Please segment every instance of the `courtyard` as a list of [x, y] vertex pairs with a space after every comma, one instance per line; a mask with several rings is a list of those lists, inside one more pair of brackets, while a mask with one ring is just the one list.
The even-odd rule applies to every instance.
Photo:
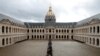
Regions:
[[[48, 41], [46, 40], [30, 40], [26, 41], [20, 42], [10, 46], [0, 48], [0, 56], [46, 56], [47, 51]], [[87, 45], [86, 44], [73, 41], [52, 41], [53, 55], [54, 56], [100, 56], [100, 49], [98, 48]]]

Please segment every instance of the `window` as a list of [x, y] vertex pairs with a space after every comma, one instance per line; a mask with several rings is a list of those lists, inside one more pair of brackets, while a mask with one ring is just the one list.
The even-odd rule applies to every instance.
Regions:
[[6, 38], [6, 44], [8, 44], [8, 38]]
[[60, 30], [59, 28], [59, 32], [60, 34]]
[[33, 30], [32, 28], [32, 32], [33, 34]]
[[90, 34], [92, 31], [92, 27], [90, 27]]
[[93, 33], [95, 33], [95, 27], [93, 27]]
[[27, 31], [29, 34], [29, 29]]
[[36, 29], [33, 31], [36, 32]]
[[90, 45], [91, 43], [91, 37], [90, 39]]
[[49, 32], [51, 32], [51, 29], [49, 29]]
[[71, 36], [72, 41], [73, 40], [73, 36]]
[[33, 36], [32, 34], [32, 38], [33, 40]]
[[64, 39], [66, 39], [66, 35], [64, 35]]
[[93, 37], [93, 45], [95, 45], [95, 39]]
[[64, 33], [66, 33], [66, 30], [64, 30]]
[[63, 30], [62, 28], [62, 32], [63, 34]]
[[69, 33], [69, 30], [67, 30], [67, 33]]
[[44, 36], [43, 34], [43, 38], [44, 40]]
[[58, 39], [58, 35], [56, 35], [56, 39]]
[[97, 46], [99, 46], [99, 39], [97, 39]]
[[97, 33], [99, 33], [100, 29], [99, 30], [99, 26], [97, 26]]
[[5, 39], [2, 39], [2, 45], [5, 45]]
[[29, 36], [27, 36], [27, 39], [29, 39]]
[[5, 27], [3, 25], [2, 27], [2, 33], [6, 32], [5, 31]]
[[44, 34], [44, 30], [43, 28], [43, 32]]
[[69, 36], [67, 34], [67, 39], [69, 39]]
[[55, 31], [58, 33], [58, 30]]
[[9, 31], [11, 34], [11, 27], [9, 27]]
[[71, 30], [71, 33], [73, 33], [73, 30]]
[[39, 30], [36, 31], [39, 32]]
[[11, 38], [9, 39], [10, 41], [11, 44]]

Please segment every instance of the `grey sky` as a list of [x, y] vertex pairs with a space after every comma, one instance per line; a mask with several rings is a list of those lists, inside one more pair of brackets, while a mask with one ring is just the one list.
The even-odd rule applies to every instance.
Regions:
[[52, 6], [54, 12], [56, 16], [57, 21], [62, 22], [74, 22], [79, 21], [86, 18], [96, 14], [100, 13], [100, 8], [99, 3], [100, 5], [100, 0], [0, 0], [0, 11], [1, 13], [9, 15], [19, 20], [27, 22], [41, 22], [39, 21], [43, 22], [46, 14], [48, 10], [48, 7], [51, 6]]

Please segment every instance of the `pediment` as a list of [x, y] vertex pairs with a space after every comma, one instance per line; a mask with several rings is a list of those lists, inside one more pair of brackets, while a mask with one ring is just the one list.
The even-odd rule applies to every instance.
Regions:
[[12, 24], [10, 20], [8, 19], [2, 19], [0, 22], [1, 24], [5, 24], [10, 25]]
[[91, 24], [95, 24], [100, 23], [100, 19], [96, 18], [94, 19], [93, 19], [88, 23]]

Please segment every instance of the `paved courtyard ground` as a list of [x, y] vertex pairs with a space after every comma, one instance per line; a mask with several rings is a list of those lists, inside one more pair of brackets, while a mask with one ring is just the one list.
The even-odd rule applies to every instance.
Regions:
[[[0, 49], [0, 56], [46, 56], [47, 47], [48, 45], [48, 41], [38, 40], [29, 40], [27, 41], [21, 42], [7, 47], [1, 48]], [[53, 46], [52, 44], [53, 48], [53, 56], [100, 56], [100, 48], [95, 48], [84, 44], [73, 41], [54, 41], [52, 42]]]
[[0, 56], [45, 56], [46, 55], [47, 47], [47, 41], [39, 41], [33, 40], [30, 40], [22, 42], [6, 47], [2, 48], [0, 48]]
[[54, 53], [53, 51], [54, 55], [55, 56], [100, 56], [100, 48], [95, 48], [81, 43], [73, 41], [53, 41], [53, 47]]

